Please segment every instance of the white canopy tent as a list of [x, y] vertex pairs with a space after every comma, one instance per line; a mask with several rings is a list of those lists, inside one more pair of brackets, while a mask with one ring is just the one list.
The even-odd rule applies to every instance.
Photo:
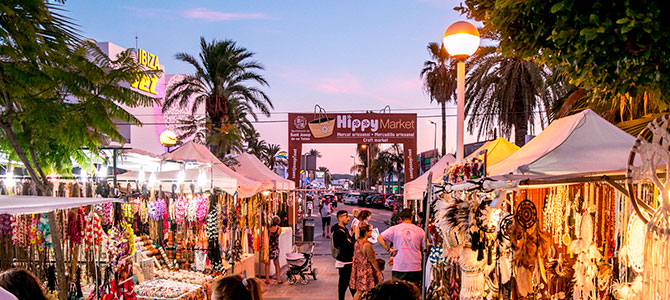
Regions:
[[239, 165], [234, 167], [235, 171], [248, 178], [261, 183], [264, 190], [289, 190], [294, 189], [295, 185], [293, 181], [282, 178], [267, 167], [254, 155], [247, 153], [243, 153], [237, 158]]
[[0, 195], [0, 213], [12, 214], [13, 215], [28, 214], [47, 213], [59, 209], [63, 209], [112, 202], [123, 202], [123, 199], [115, 198], [84, 198], [74, 197], [70, 198], [64, 197], [27, 196], [20, 196]]
[[571, 174], [601, 174], [625, 170], [627, 160], [635, 138], [604, 119], [588, 108], [583, 112], [554, 121], [546, 129], [517, 151], [506, 158], [488, 168], [489, 177], [508, 174], [521, 175], [557, 176]]
[[[192, 183], [198, 186], [198, 178], [202, 172], [206, 180], [203, 189], [206, 190], [212, 186], [232, 195], [237, 191], [237, 180], [218, 169], [205, 167], [200, 169], [186, 169], [184, 173], [184, 183], [186, 187]], [[166, 182], [170, 184], [177, 182], [177, 178], [179, 171], [167, 171], [163, 172], [155, 172], [156, 179], [159, 183], [155, 184], [157, 185]], [[117, 176], [117, 180], [122, 181], [137, 181], [140, 172], [132, 171]], [[167, 191], [171, 188], [164, 184], [163, 189]], [[152, 172], [145, 172], [147, 180]]]
[[[629, 155], [635, 138], [604, 119], [588, 108], [583, 112], [554, 121], [543, 131], [520, 149], [506, 158], [488, 168], [489, 177], [483, 183], [483, 188], [504, 189], [516, 188], [523, 182], [529, 180], [540, 182], [564, 181], [577, 178], [594, 177], [601, 175], [619, 175], [624, 173]], [[447, 187], [447, 190], [462, 190], [475, 186], [467, 182]]]
[[456, 161], [455, 157], [451, 154], [447, 154], [439, 160], [427, 171], [423, 174], [412, 181], [405, 183], [404, 188], [404, 197], [405, 201], [410, 200], [419, 200], [423, 198], [423, 194], [426, 190], [428, 178], [428, 174], [433, 171], [432, 183], [436, 184], [442, 182], [445, 171], [448, 165]]
[[163, 154], [162, 158], [167, 160], [186, 161], [194, 161], [204, 163], [208, 163], [212, 165], [214, 169], [221, 171], [229, 177], [236, 179], [238, 196], [242, 198], [246, 198], [254, 196], [262, 190], [262, 184], [237, 173], [225, 165], [213, 154], [209, 150], [206, 146], [190, 141], [171, 152]]

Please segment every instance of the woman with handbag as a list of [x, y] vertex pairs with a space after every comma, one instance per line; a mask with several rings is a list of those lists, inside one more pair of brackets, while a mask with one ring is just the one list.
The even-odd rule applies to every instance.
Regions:
[[350, 282], [350, 288], [357, 291], [354, 295], [354, 300], [359, 300], [365, 292], [369, 291], [378, 283], [383, 280], [383, 276], [381, 272], [380, 266], [377, 260], [376, 255], [368, 239], [371, 235], [371, 229], [369, 224], [362, 224], [358, 226], [359, 233], [359, 237], [354, 246], [354, 252], [351, 277]]

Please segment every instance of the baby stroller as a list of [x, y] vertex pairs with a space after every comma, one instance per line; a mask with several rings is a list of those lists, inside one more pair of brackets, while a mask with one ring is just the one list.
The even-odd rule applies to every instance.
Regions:
[[289, 265], [287, 272], [288, 283], [292, 285], [298, 281], [298, 275], [300, 278], [300, 282], [304, 285], [308, 284], [307, 276], [311, 276], [315, 281], [317, 278], [317, 269], [312, 267], [312, 260], [314, 247], [314, 243], [307, 243], [300, 245], [295, 245], [293, 252], [286, 255], [286, 258]]

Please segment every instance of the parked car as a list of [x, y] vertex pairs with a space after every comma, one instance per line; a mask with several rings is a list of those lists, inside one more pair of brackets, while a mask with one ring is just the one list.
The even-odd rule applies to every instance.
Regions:
[[345, 194], [343, 201], [344, 204], [353, 205], [357, 204], [359, 199], [360, 193], [349, 193]]
[[384, 208], [387, 197], [391, 195], [385, 194], [379, 194], [381, 195], [377, 195], [374, 199], [374, 203], [372, 204], [376, 207], [380, 208]]
[[377, 198], [382, 195], [375, 193], [370, 193], [366, 198], [364, 203], [365, 206], [372, 207], [376, 205], [376, 198]]
[[371, 194], [368, 192], [361, 192], [359, 195], [357, 203], [358, 206], [366, 206], [366, 198]]

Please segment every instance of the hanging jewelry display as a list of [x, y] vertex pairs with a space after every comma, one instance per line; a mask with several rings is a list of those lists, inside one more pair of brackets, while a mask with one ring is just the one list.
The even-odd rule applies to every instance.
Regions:
[[544, 207], [543, 218], [543, 229], [552, 234], [553, 240], [555, 244], [561, 244], [565, 230], [564, 229], [567, 222], [569, 211], [569, 191], [567, 186], [559, 186], [561, 187], [552, 188], [552, 193], [547, 195], [547, 200]]
[[[649, 299], [664, 298], [670, 295], [670, 273], [667, 269], [670, 264], [670, 202], [668, 193], [670, 188], [670, 151], [667, 144], [670, 139], [670, 115], [664, 115], [650, 122], [647, 126], [638, 136], [632, 148], [629, 158], [626, 179], [628, 187], [628, 193], [631, 197], [633, 207], [640, 218], [647, 223], [647, 231], [645, 237], [644, 264], [643, 278], [642, 299]], [[633, 187], [633, 183], [639, 181], [652, 182], [660, 194], [660, 207], [654, 211], [650, 206], [643, 202], [638, 200]], [[660, 177], [657, 171], [663, 167], [665, 172], [665, 178]], [[639, 156], [637, 162], [635, 156]]]

